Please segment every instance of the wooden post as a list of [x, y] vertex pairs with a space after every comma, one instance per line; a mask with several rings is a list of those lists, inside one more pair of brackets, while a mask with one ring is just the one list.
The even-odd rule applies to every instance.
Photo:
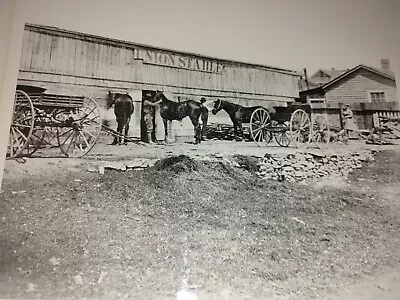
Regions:
[[305, 67], [304, 69], [304, 73], [305, 81], [307, 89], [309, 89], [309, 84], [308, 80], [307, 71]]
[[375, 128], [379, 128], [380, 126], [378, 114], [379, 113], [375, 112], [373, 114], [373, 127]]

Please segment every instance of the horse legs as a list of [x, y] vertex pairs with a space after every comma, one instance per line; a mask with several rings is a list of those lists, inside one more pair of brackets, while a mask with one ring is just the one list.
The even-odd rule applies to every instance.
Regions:
[[201, 135], [201, 140], [203, 140], [204, 141], [206, 137], [207, 130], [208, 114], [208, 113], [206, 114], [202, 114], [201, 117], [202, 122]]
[[164, 129], [164, 142], [167, 142], [168, 140], [168, 121], [167, 119], [163, 119]]
[[238, 141], [240, 141], [244, 138], [243, 129], [242, 122], [240, 121], [237, 122], [238, 130]]
[[236, 122], [233, 122], [234, 132], [234, 140], [237, 141], [237, 139], [238, 133], [237, 135], [238, 126]]
[[127, 139], [129, 131], [129, 128], [130, 118], [131, 117], [127, 118], [125, 125], [124, 138], [124, 145], [127, 145]]
[[114, 141], [113, 141], [112, 145], [116, 145], [120, 143], [121, 139], [122, 132], [123, 128], [123, 124], [122, 120], [118, 119], [117, 122], [118, 126], [117, 124], [117, 133], [114, 137]]
[[192, 118], [191, 116], [191, 121], [194, 127], [194, 132], [195, 144], [201, 143], [201, 127], [198, 118]]

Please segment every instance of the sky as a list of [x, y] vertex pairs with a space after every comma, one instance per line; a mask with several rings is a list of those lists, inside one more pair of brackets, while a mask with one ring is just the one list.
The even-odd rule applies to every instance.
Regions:
[[42, 24], [140, 43], [223, 58], [268, 65], [298, 71], [306, 67], [309, 74], [320, 68], [331, 69], [346, 69], [361, 64], [379, 67], [381, 58], [389, 58], [393, 69], [397, 68], [399, 37], [396, 31], [400, 28], [400, 21], [396, 14], [400, 13], [399, 0], [227, 0], [200, 0], [196, 1], [184, 0], [106, 0], [18, 0], [17, 17], [31, 23]]

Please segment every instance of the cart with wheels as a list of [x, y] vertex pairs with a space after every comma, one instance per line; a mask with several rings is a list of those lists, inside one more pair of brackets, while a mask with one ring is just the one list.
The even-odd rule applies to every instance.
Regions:
[[40, 149], [53, 149], [58, 148], [65, 157], [81, 157], [87, 154], [94, 146], [101, 132], [101, 119], [100, 110], [97, 102], [90, 98], [82, 96], [72, 96], [66, 95], [45, 93], [45, 89], [37, 87], [18, 85], [15, 95], [12, 121], [10, 127], [9, 140], [7, 150], [7, 158], [15, 158], [28, 155], [31, 155]]
[[275, 112], [270, 114], [266, 108], [257, 108], [252, 114], [250, 120], [250, 133], [253, 140], [259, 146], [269, 144], [273, 138], [276, 140], [277, 144], [283, 147], [287, 147], [291, 144], [297, 146], [302, 143], [308, 143], [312, 138], [311, 113], [310, 107], [307, 105], [290, 104], [286, 107], [274, 107]]

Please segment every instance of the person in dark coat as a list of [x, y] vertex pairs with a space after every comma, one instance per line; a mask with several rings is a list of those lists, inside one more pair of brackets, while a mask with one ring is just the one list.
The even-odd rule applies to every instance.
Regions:
[[206, 135], [208, 118], [208, 114], [209, 112], [206, 106], [204, 106], [205, 101], [206, 103], [206, 99], [205, 97], [201, 97], [200, 101], [202, 110], [201, 118], [200, 118], [202, 125], [201, 134], [201, 138], [204, 142], [206, 139]]

